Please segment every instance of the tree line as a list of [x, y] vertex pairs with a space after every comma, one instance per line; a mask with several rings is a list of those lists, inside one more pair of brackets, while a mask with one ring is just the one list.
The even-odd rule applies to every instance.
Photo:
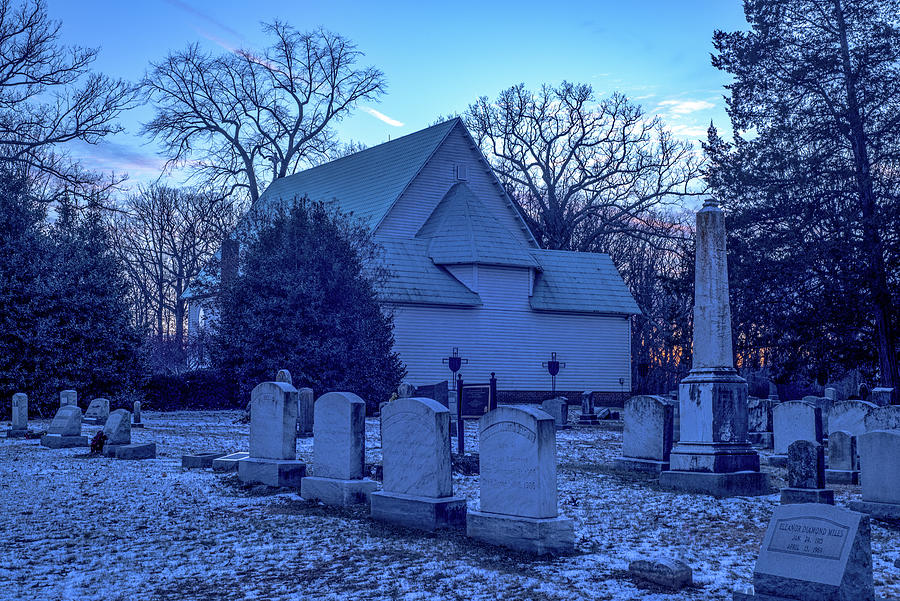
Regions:
[[[643, 311], [633, 322], [633, 378], [642, 393], [669, 391], [690, 368], [693, 259], [693, 212], [699, 199], [712, 194], [727, 209], [736, 359], [740, 368], [765, 373], [780, 382], [826, 383], [853, 369], [875, 382], [900, 389], [897, 360], [900, 229], [896, 177], [900, 35], [897, 28], [898, 0], [744, 0], [748, 31], [714, 33], [713, 65], [734, 79], [725, 91], [731, 136], [721, 136], [715, 126], [699, 147], [675, 136], [663, 121], [620, 93], [601, 96], [590, 85], [569, 82], [532, 89], [514, 84], [494, 98], [478, 97], [460, 114], [542, 248], [609, 253]], [[270, 43], [263, 49], [212, 53], [195, 44], [151, 63], [143, 80], [133, 84], [91, 72], [97, 50], [65, 47], [59, 41], [60, 23], [51, 19], [42, 0], [0, 3], [0, 160], [11, 178], [39, 208], [42, 236], [87, 219], [101, 233], [106, 257], [117, 265], [110, 286], [138, 338], [145, 370], [176, 372], [190, 368], [184, 293], [268, 184], [279, 178], [362, 148], [337, 137], [334, 127], [364, 100], [376, 100], [386, 92], [386, 78], [347, 37], [321, 29], [303, 32], [280, 20], [263, 26]], [[122, 130], [117, 116], [144, 101], [155, 111], [142, 133], [160, 144], [168, 161], [159, 183], [123, 192], [121, 176], [96, 173], [68, 157], [68, 142], [94, 143]], [[190, 173], [189, 187], [167, 187], [164, 177], [176, 167]]]

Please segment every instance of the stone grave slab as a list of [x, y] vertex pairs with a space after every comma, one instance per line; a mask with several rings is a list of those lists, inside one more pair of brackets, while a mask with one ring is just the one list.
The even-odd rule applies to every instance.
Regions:
[[82, 411], [77, 405], [65, 405], [57, 411], [48, 429], [48, 434], [41, 437], [41, 445], [50, 448], [88, 447], [89, 443], [87, 436], [81, 436]]
[[878, 407], [870, 411], [864, 418], [865, 431], [869, 432], [882, 430], [887, 431], [891, 430], [900, 431], [900, 405], [885, 406]]
[[830, 433], [828, 440], [828, 467], [825, 472], [826, 482], [837, 484], [859, 484], [859, 467], [856, 437], [844, 431], [838, 430]]
[[298, 391], [289, 382], [277, 381], [275, 382], [263, 382], [256, 386], [251, 393], [250, 452], [248, 457], [237, 462], [238, 478], [246, 484], [264, 484], [269, 486], [296, 488], [306, 474], [306, 464], [296, 459], [297, 413], [297, 403]]
[[204, 452], [202, 453], [182, 455], [182, 468], [189, 469], [203, 469], [212, 468], [213, 461], [218, 458], [225, 456], [225, 453], [219, 452]]
[[12, 397], [12, 401], [11, 414], [12, 420], [10, 429], [6, 432], [7, 438], [24, 438], [28, 433], [28, 396], [24, 393], [15, 393]]
[[552, 416], [557, 430], [568, 429], [571, 427], [568, 423], [568, 403], [566, 397], [557, 397], [555, 398], [546, 400], [542, 402], [541, 409]]
[[658, 473], [669, 469], [669, 461], [673, 442], [674, 406], [661, 397], [646, 395], [632, 397], [625, 402], [622, 456], [615, 459], [614, 463], [618, 468], [631, 471]]
[[156, 458], [156, 443], [144, 443], [142, 444], [134, 444], [120, 445], [116, 446], [115, 455], [115, 459], [126, 460], [131, 460], [152, 459]]
[[853, 436], [858, 436], [866, 431], [865, 424], [865, 418], [871, 410], [875, 409], [876, 405], [870, 402], [858, 400], [849, 400], [835, 403], [830, 413], [828, 431], [829, 435], [835, 431], [844, 431]]
[[238, 468], [238, 462], [249, 457], [249, 452], [237, 452], [212, 460], [212, 467], [213, 471], [218, 473], [237, 472]]
[[850, 506], [854, 510], [869, 514], [873, 518], [900, 522], [900, 431], [889, 430], [863, 433], [858, 439], [862, 501], [851, 501]]
[[781, 491], [781, 504], [804, 503], [819, 503], [834, 504], [834, 491], [825, 488], [824, 461], [824, 449], [821, 444], [805, 440], [796, 440], [788, 447], [788, 486]]

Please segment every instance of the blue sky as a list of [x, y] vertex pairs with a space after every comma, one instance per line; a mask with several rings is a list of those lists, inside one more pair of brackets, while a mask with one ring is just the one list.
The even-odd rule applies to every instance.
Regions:
[[[695, 140], [702, 137], [711, 118], [726, 135], [729, 129], [722, 96], [727, 78], [710, 65], [712, 31], [745, 28], [741, 0], [595, 0], [591, 2], [366, 2], [283, 0], [138, 0], [47, 0], [51, 17], [62, 21], [62, 36], [65, 43], [101, 47], [95, 68], [110, 75], [137, 81], [151, 62], [196, 41], [213, 50], [225, 52], [223, 45], [258, 48], [266, 44], [258, 24], [278, 18], [302, 30], [322, 26], [352, 39], [365, 54], [364, 61], [383, 70], [389, 87], [381, 102], [364, 105], [388, 117], [392, 125], [360, 109], [337, 128], [343, 139], [360, 141], [370, 146], [426, 127], [439, 116], [461, 112], [478, 96], [494, 97], [503, 89], [520, 82], [535, 89], [542, 83], [557, 84], [563, 80], [591, 83], [600, 96], [619, 90], [644, 107], [645, 111], [661, 115], [676, 134]], [[83, 157], [87, 167], [128, 172], [134, 181], [154, 180], [162, 164], [155, 146], [139, 136], [140, 124], [152, 118], [152, 109], [145, 106], [122, 116], [127, 132], [97, 148], [74, 148], [73, 154]]]

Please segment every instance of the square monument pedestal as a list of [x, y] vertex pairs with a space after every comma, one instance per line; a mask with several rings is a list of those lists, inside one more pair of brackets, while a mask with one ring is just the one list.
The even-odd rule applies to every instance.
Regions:
[[667, 471], [671, 468], [669, 462], [629, 457], [615, 457], [613, 464], [617, 469], [625, 471], [658, 474], [664, 471]]
[[90, 445], [87, 436], [67, 436], [51, 434], [48, 434], [41, 437], [41, 445], [52, 449], [82, 447], [89, 447]]
[[678, 471], [668, 471], [660, 474], [660, 486], [674, 490], [684, 492], [707, 494], [717, 497], [750, 496], [757, 496], [770, 494], [768, 474], [752, 471], [724, 473]]
[[263, 484], [274, 487], [299, 488], [306, 472], [306, 463], [296, 460], [279, 460], [248, 457], [237, 462], [239, 479], [246, 484]]
[[817, 503], [834, 505], [834, 491], [829, 489], [808, 489], [787, 487], [781, 490], [781, 504], [812, 503]]
[[458, 528], [463, 530], [466, 526], [467, 504], [466, 499], [454, 496], [448, 497], [423, 497], [379, 491], [371, 493], [371, 517], [403, 526], [428, 531], [446, 528]]
[[859, 470], [854, 470], [825, 469], [825, 479], [827, 484], [834, 484], [855, 485], [859, 484]]
[[377, 490], [378, 483], [370, 479], [341, 479], [310, 476], [302, 479], [300, 496], [307, 500], [317, 500], [332, 506], [346, 506], [367, 503], [371, 494]]
[[540, 555], [549, 554], [566, 554], [574, 552], [574, 526], [572, 520], [563, 517], [547, 518], [532, 518], [477, 511], [469, 511], [466, 520], [466, 531], [468, 537], [490, 544], [503, 546], [516, 550]]

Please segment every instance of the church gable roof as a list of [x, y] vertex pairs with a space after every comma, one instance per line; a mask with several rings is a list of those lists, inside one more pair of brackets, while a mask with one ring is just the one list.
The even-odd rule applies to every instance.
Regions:
[[531, 250], [532, 254], [542, 266], [542, 270], [537, 277], [530, 303], [532, 308], [537, 310], [630, 315], [642, 313], [609, 256], [605, 254], [550, 250]]
[[258, 203], [263, 208], [273, 207], [283, 201], [290, 202], [297, 198], [306, 196], [313, 200], [326, 201], [337, 200], [341, 210], [346, 213], [351, 212], [374, 228], [385, 216], [396, 200], [420, 171], [431, 156], [458, 122], [457, 118], [430, 127], [321, 165], [273, 181], [260, 197]]
[[417, 233], [416, 238], [428, 240], [428, 255], [437, 265], [462, 264], [484, 264], [539, 268], [539, 264], [530, 253], [488, 210], [465, 183], [460, 182], [452, 186]]
[[474, 307], [483, 305], [480, 296], [461, 283], [443, 269], [432, 262], [427, 253], [428, 244], [427, 240], [394, 238], [383, 238], [379, 241], [384, 250], [390, 274], [379, 293], [379, 298], [384, 302], [447, 305]]

